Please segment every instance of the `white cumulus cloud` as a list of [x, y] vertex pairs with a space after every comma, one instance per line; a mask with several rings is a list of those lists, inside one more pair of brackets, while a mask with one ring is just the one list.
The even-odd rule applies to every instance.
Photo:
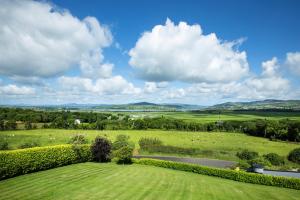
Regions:
[[[27, 76], [50, 77], [64, 72], [74, 65], [79, 64], [82, 59], [86, 60], [90, 52], [97, 52], [101, 55], [102, 48], [109, 46], [112, 42], [112, 36], [110, 30], [106, 27], [100, 24], [96, 18], [92, 17], [87, 17], [82, 20], [79, 19], [66, 10], [58, 9], [50, 3], [26, 0], [2, 0], [0, 8], [0, 73], [10, 76], [14, 75], [23, 76]], [[100, 72], [105, 73], [104, 77], [108, 75], [111, 67], [103, 66], [98, 63], [95, 68]], [[92, 70], [89, 67], [88, 74]], [[97, 60], [101, 62], [103, 59]]]
[[25, 86], [18, 86], [13, 84], [9, 84], [9, 85], [0, 86], [0, 94], [3, 95], [31, 95], [35, 94], [35, 90], [33, 88]]
[[291, 53], [287, 53], [286, 58], [286, 65], [290, 68], [292, 72], [298, 74], [296, 75], [300, 75], [300, 52], [289, 52]]
[[181, 22], [176, 26], [171, 20], [167, 19], [165, 25], [157, 25], [150, 31], [145, 32], [138, 40], [135, 46], [129, 51], [130, 59], [129, 64], [138, 71], [139, 76], [150, 81], [172, 81], [177, 80], [187, 82], [226, 82], [238, 80], [248, 74], [249, 68], [247, 60], [246, 52], [241, 52], [235, 49], [235, 46], [241, 44], [237, 41], [229, 42], [224, 42], [217, 38], [214, 32], [204, 36], [200, 25], [189, 25], [185, 22]]

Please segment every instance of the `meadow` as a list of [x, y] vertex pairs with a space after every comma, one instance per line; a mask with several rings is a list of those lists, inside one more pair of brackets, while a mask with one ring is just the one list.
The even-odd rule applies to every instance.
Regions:
[[244, 183], [213, 177], [186, 172], [167, 169], [158, 167], [139, 165], [135, 164], [131, 165], [117, 165], [113, 163], [81, 163], [30, 174], [28, 174], [6, 180], [0, 181], [1, 200], [26, 199], [105, 199], [161, 199], [165, 200], [170, 199], [198, 199], [215, 200], [220, 199], [225, 200], [240, 199], [247, 200], [264, 199], [266, 200], [299, 199], [300, 191], [298, 190]]
[[[192, 132], [174, 131], [152, 130], [105, 130], [101, 131], [93, 130], [74, 130], [52, 129], [37, 129], [33, 130], [26, 130], [4, 131], [0, 132], [0, 139], [8, 142], [10, 149], [17, 149], [22, 144], [35, 142], [39, 144], [39, 146], [44, 146], [62, 144], [66, 144], [74, 134], [84, 134], [89, 141], [91, 143], [95, 137], [99, 135], [104, 136], [113, 141], [117, 135], [122, 134], [130, 136], [130, 140], [135, 143], [135, 153], [137, 153], [139, 149], [138, 140], [144, 137], [159, 138], [165, 145], [169, 145], [187, 148], [196, 148], [204, 151], [198, 155], [193, 155], [196, 157], [202, 157], [237, 161], [236, 153], [243, 149], [247, 149], [259, 152], [260, 155], [266, 154], [271, 152], [276, 153], [282, 156], [286, 156], [291, 150], [299, 147], [299, 143], [286, 142], [282, 141], [270, 141], [269, 139], [250, 136], [240, 133], [216, 132]], [[182, 156], [190, 156], [188, 155], [179, 155]], [[139, 152], [144, 154], [147, 152]]]
[[300, 120], [300, 112], [273, 112], [267, 111], [269, 112], [261, 111], [220, 111], [220, 115], [218, 111], [203, 111], [193, 112], [187, 111], [185, 112], [133, 112], [127, 113], [129, 112], [123, 112], [123, 114], [129, 114], [137, 116], [148, 117], [159, 117], [163, 116], [168, 118], [179, 119], [189, 122], [196, 122], [201, 123], [214, 122], [219, 120], [226, 121], [230, 120], [239, 121], [246, 121], [259, 119], [276, 120], [290, 119], [291, 120]]

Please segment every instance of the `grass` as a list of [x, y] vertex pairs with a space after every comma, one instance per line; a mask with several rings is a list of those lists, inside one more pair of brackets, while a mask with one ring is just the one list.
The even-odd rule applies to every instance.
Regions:
[[[191, 112], [185, 112], [133, 112], [127, 113], [129, 112], [122, 112], [125, 114], [129, 114], [144, 117], [146, 116], [151, 117], [158, 117], [163, 116], [168, 118], [179, 119], [189, 122], [196, 122], [201, 123], [214, 122], [220, 120], [226, 121], [227, 120], [246, 121], [258, 119], [277, 120], [287, 119], [294, 120], [300, 120], [300, 112], [277, 112], [255, 111], [224, 111], [219, 115], [217, 111], [211, 112], [207, 111]], [[116, 113], [118, 112], [114, 112], [114, 114]]]
[[26, 199], [117, 199], [161, 199], [165, 200], [170, 199], [204, 199], [208, 200], [213, 199], [240, 199], [247, 200], [262, 199], [266, 200], [299, 199], [300, 195], [300, 191], [296, 190], [237, 182], [229, 180], [186, 172], [178, 171], [151, 166], [135, 165], [124, 166], [111, 163], [104, 164], [92, 163], [82, 163], [21, 176], [2, 181], [0, 181], [1, 200]]
[[164, 144], [188, 148], [196, 148], [203, 150], [203, 154], [196, 155], [196, 157], [205, 157], [232, 160], [237, 160], [236, 153], [242, 149], [247, 149], [259, 152], [261, 155], [272, 152], [285, 156], [293, 149], [299, 147], [299, 143], [284, 142], [280, 141], [277, 142], [269, 140], [265, 138], [254, 137], [239, 133], [217, 132], [187, 132], [173, 131], [151, 130], [143, 130], [139, 131], [135, 130], [98, 131], [94, 130], [73, 130], [51, 129], [38, 129], [34, 130], [5, 131], [0, 132], [0, 140], [6, 140], [9, 144], [10, 148], [15, 149], [20, 145], [26, 142], [36, 142], [43, 146], [60, 144], [64, 144], [68, 142], [71, 136], [77, 133], [85, 134], [90, 143], [98, 135], [106, 136], [113, 141], [118, 134], [125, 134], [130, 136], [130, 138], [135, 144], [136, 149], [139, 149], [138, 142], [141, 137], [156, 137], [163, 141]]

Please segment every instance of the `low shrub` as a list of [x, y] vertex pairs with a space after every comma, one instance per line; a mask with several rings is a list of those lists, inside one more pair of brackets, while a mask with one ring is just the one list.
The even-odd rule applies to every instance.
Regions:
[[134, 143], [129, 141], [130, 137], [126, 135], [117, 135], [116, 138], [117, 139], [113, 142], [112, 147], [113, 150], [118, 150], [124, 147], [129, 146], [133, 149], [134, 149], [134, 145], [135, 147]]
[[264, 167], [266, 166], [270, 166], [273, 164], [269, 163], [271, 162], [267, 160], [263, 157], [257, 157], [257, 158], [250, 160], [247, 162], [251, 165], [258, 164]]
[[0, 141], [0, 150], [9, 150], [9, 146], [7, 141]]
[[272, 165], [279, 166], [284, 164], [285, 163], [284, 158], [275, 153], [271, 153], [264, 155], [264, 158], [269, 161]]
[[90, 161], [91, 157], [90, 146], [86, 145], [81, 145], [81, 157], [75, 152], [71, 145], [56, 145], [58, 146], [39, 147], [9, 151], [0, 152], [0, 180], [15, 176], [38, 171], [76, 163]]
[[70, 138], [70, 139], [68, 143], [71, 144], [87, 144], [88, 142], [88, 141], [85, 136], [86, 135], [80, 134], [76, 134], [74, 135]]
[[244, 160], [240, 160], [237, 164], [236, 166], [241, 168], [243, 169], [247, 169], [252, 166], [248, 163], [248, 162]]
[[247, 150], [244, 150], [240, 152], [239, 152], [235, 155], [238, 155], [236, 156], [243, 160], [252, 160], [258, 157], [259, 156], [257, 152], [251, 151], [250, 151], [246, 149]]
[[265, 175], [259, 174], [249, 173], [241, 171], [237, 171], [225, 169], [213, 168], [198, 165], [166, 161], [150, 159], [134, 159], [134, 163], [159, 167], [167, 168], [171, 169], [184, 171], [196, 173], [205, 175], [214, 176], [227, 179], [243, 182], [257, 184], [282, 187], [295, 189], [300, 190], [300, 179], [274, 176]]
[[115, 151], [114, 150], [113, 156], [114, 154], [114, 160], [115, 160], [117, 164], [131, 164], [132, 162], [132, 160], [133, 148], [129, 146], [125, 146], [121, 148]]
[[19, 149], [31, 148], [41, 146], [36, 142], [26, 142], [18, 146]]
[[163, 145], [162, 141], [157, 138], [141, 138], [139, 141], [139, 145], [142, 150], [147, 150], [151, 147], [155, 146], [159, 146]]
[[300, 164], [300, 148], [297, 148], [293, 150], [289, 153], [288, 158], [288, 160], [292, 161], [292, 162]]
[[111, 153], [112, 145], [110, 141], [106, 138], [98, 136], [99, 137], [96, 137], [94, 142], [91, 147], [91, 149], [93, 161], [100, 162], [109, 162], [111, 159]]

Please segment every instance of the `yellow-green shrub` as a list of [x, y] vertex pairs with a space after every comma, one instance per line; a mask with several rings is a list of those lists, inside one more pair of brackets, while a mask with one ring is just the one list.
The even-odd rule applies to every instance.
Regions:
[[206, 175], [219, 177], [232, 180], [249, 183], [265, 185], [271, 186], [275, 186], [289, 188], [300, 190], [300, 179], [274, 176], [250, 173], [240, 171], [236, 171], [225, 169], [214, 168], [197, 165], [192, 164], [180, 163], [176, 162], [166, 161], [151, 159], [134, 159], [134, 163], [146, 165], [150, 165], [160, 167], [190, 172]]
[[71, 145], [56, 145], [58, 146], [39, 147], [24, 149], [10, 151], [6, 151], [0, 152], [0, 180], [3, 179], [19, 175], [37, 171], [43, 170], [75, 163], [82, 162], [91, 161], [90, 145], [77, 145], [76, 147]]

